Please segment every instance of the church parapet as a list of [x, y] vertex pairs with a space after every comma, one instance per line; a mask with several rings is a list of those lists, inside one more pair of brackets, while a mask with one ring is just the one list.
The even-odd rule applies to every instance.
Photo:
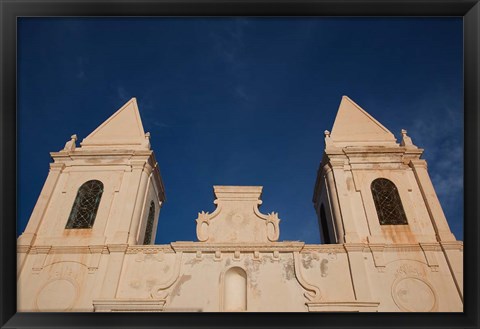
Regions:
[[213, 243], [269, 243], [278, 241], [279, 235], [279, 222], [278, 213], [273, 212], [267, 215], [260, 213], [258, 208], [262, 203], [261, 198], [262, 186], [214, 186], [214, 193], [216, 198], [214, 202], [218, 206], [213, 213], [200, 212], [196, 220], [197, 224], [197, 237], [199, 241]]

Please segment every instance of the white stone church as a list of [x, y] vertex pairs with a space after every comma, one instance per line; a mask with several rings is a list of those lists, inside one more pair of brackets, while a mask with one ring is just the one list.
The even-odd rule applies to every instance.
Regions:
[[463, 312], [463, 243], [452, 234], [428, 174], [426, 161], [421, 158], [423, 150], [414, 145], [404, 130], [399, 144], [391, 132], [345, 95], [342, 99], [331, 133], [325, 130], [325, 150], [314, 187], [313, 203], [317, 213], [323, 244], [308, 244], [298, 241], [279, 241], [279, 218], [277, 213], [265, 214], [260, 212], [262, 186], [214, 186], [216, 210], [212, 213], [200, 212], [196, 221], [197, 242], [175, 242], [165, 245], [154, 245], [160, 209], [165, 199], [165, 192], [157, 162], [149, 142], [150, 135], [144, 131], [136, 101], [132, 99], [76, 146], [76, 135], [58, 152], [51, 152], [50, 171], [25, 231], [18, 239], [17, 260], [18, 294], [17, 311], [113, 312], [388, 312]]

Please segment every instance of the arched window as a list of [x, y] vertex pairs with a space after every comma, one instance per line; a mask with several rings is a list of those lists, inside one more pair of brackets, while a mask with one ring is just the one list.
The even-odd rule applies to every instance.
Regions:
[[151, 201], [148, 216], [145, 233], [144, 240], [143, 244], [146, 245], [151, 243], [151, 239], [152, 235], [154, 218], [155, 214], [155, 206], [153, 201]]
[[320, 227], [322, 235], [322, 242], [325, 244], [330, 244], [331, 242], [330, 236], [329, 236], [327, 220], [325, 210], [323, 203], [322, 202], [320, 209]]
[[79, 189], [70, 214], [66, 227], [66, 229], [84, 229], [93, 227], [103, 190], [103, 183], [97, 180], [90, 180], [83, 184]]
[[404, 225], [408, 224], [398, 191], [394, 183], [387, 179], [383, 178], [379, 178], [374, 180], [371, 185], [371, 189], [380, 224], [383, 225]]
[[223, 307], [224, 311], [234, 312], [245, 311], [247, 310], [247, 275], [245, 271], [241, 268], [237, 267], [232, 267], [226, 271], [224, 278], [224, 290]]

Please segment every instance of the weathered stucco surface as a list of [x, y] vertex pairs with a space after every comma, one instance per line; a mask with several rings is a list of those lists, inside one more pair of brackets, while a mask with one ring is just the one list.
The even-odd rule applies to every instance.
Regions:
[[[18, 311], [81, 311], [92, 312], [131, 311], [142, 312], [175, 311], [320, 312], [340, 311], [385, 312], [463, 312], [463, 243], [456, 240], [450, 230], [428, 175], [426, 162], [420, 158], [422, 152], [403, 130], [401, 143], [397, 144], [393, 134], [347, 97], [343, 97], [331, 134], [325, 131], [326, 148], [315, 186], [313, 202], [319, 217], [322, 239], [331, 244], [307, 245], [299, 241], [279, 241], [280, 221], [278, 213], [262, 214], [260, 210], [262, 186], [214, 186], [216, 210], [212, 213], [200, 212], [195, 222], [198, 242], [173, 242], [167, 245], [143, 245], [151, 202], [155, 207], [152, 242], [155, 236], [160, 209], [166, 197], [159, 169], [149, 142], [149, 134], [144, 132], [135, 99], [130, 101], [77, 146], [75, 135], [60, 152], [51, 153], [53, 160], [47, 180], [25, 231], [18, 239]], [[65, 229], [79, 186], [91, 179], [102, 181], [105, 186], [93, 227], [89, 229]], [[382, 177], [396, 185], [409, 225], [380, 225], [370, 187], [373, 180]]]

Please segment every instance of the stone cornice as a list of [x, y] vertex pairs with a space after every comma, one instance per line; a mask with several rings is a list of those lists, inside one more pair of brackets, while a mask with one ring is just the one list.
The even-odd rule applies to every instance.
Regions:
[[17, 245], [17, 253], [30, 253], [31, 251], [31, 246], [29, 245]]
[[444, 250], [456, 250], [463, 251], [463, 241], [448, 241], [446, 242], [440, 242], [441, 248]]
[[345, 154], [349, 156], [361, 156], [367, 154], [379, 154], [392, 153], [401, 155], [405, 154], [414, 155], [421, 155], [423, 151], [422, 149], [412, 149], [400, 146], [391, 147], [387, 146], [350, 146], [342, 148], [342, 149]]
[[197, 252], [197, 251], [214, 253], [215, 251], [228, 252], [240, 251], [241, 252], [252, 252], [256, 251], [263, 252], [269, 252], [273, 251], [286, 252], [301, 251], [304, 246], [304, 242], [296, 242], [282, 242], [260, 243], [215, 243], [193, 242], [172, 242], [171, 245], [176, 252], [180, 251], [185, 252]]
[[50, 171], [61, 171], [65, 168], [65, 164], [63, 163], [50, 163]]
[[310, 252], [331, 253], [345, 253], [346, 251], [343, 244], [324, 244], [326, 245], [318, 244], [305, 244], [301, 252], [303, 253], [306, 252]]
[[164, 305], [165, 307], [166, 300], [162, 299], [150, 299], [128, 298], [118, 298], [116, 299], [105, 299], [93, 300], [94, 311], [97, 312], [156, 312], [163, 311]]
[[144, 160], [136, 160], [138, 159], [130, 161], [130, 164], [133, 170], [144, 170], [145, 166], [146, 168], [147, 162]]
[[309, 312], [337, 312], [341, 311], [348, 312], [376, 312], [380, 303], [381, 302], [367, 301], [357, 301], [351, 300], [353, 301], [314, 301], [306, 303]]
[[422, 251], [421, 245], [417, 243], [405, 244], [389, 244], [373, 243], [369, 243], [371, 244], [367, 244], [368, 248], [372, 251], [376, 251], [374, 252], [381, 251], [389, 252], [406, 251]]
[[310, 252], [329, 253], [342, 253], [354, 251], [371, 252], [425, 251], [457, 250], [463, 251], [463, 241], [401, 244], [363, 243], [329, 244], [307, 244], [297, 241], [289, 241], [265, 243], [217, 243], [189, 242], [179, 241], [166, 245], [127, 245], [127, 244], [79, 246], [59, 246], [41, 245], [39, 246], [17, 245], [17, 253], [46, 254], [56, 253], [61, 254], [75, 253], [94, 254], [101, 253], [106, 254], [113, 252], [124, 252], [128, 254], [142, 253], [151, 254], [162, 252], [166, 253], [185, 252], [191, 252], [214, 253], [218, 251], [223, 252], [233, 252], [237, 251], [244, 252], [270, 252], [274, 251], [283, 252], [297, 252], [306, 253]]
[[154, 152], [151, 150], [139, 150], [117, 149], [93, 149], [83, 150], [80, 148], [76, 148], [75, 151], [68, 151], [50, 152], [51, 158], [62, 158], [69, 157], [73, 158], [77, 157], [102, 156], [150, 156], [150, 154]]
[[411, 159], [409, 163], [409, 166], [415, 168], [422, 168], [427, 169], [427, 164], [426, 160], [422, 159]]
[[346, 163], [347, 158], [343, 156], [341, 157], [331, 157], [329, 163], [332, 169], [339, 168], [343, 169]]
[[327, 146], [326, 147], [324, 153], [325, 155], [329, 157], [332, 156], [344, 155], [343, 150], [341, 147], [338, 147], [331, 145]]
[[440, 245], [434, 242], [428, 243], [419, 243], [397, 244], [391, 244], [371, 243], [367, 245], [372, 252], [378, 252], [382, 251], [389, 252], [398, 252], [403, 251], [401, 252], [416, 251], [414, 252], [423, 251], [441, 251]]
[[160, 252], [173, 253], [174, 249], [169, 245], [132, 245], [127, 248], [126, 253], [129, 254], [143, 253], [148, 254], [155, 254]]
[[419, 243], [420, 247], [425, 251], [441, 251], [442, 249], [440, 244], [438, 243], [434, 243], [434, 242], [432, 243]]
[[101, 245], [91, 246], [48, 246], [44, 245], [38, 246], [28, 246], [20, 245], [16, 247], [18, 252], [27, 252], [33, 254], [92, 254], [109, 253], [109, 249], [105, 246]]
[[108, 251], [113, 252], [126, 252], [127, 248], [128, 248], [128, 244], [109, 244], [107, 245]]
[[[92, 164], [82, 164], [82, 161], [96, 159], [98, 161], [94, 164], [97, 166], [107, 166], [130, 165], [132, 160], [135, 161], [142, 161], [147, 162], [153, 153], [151, 150], [104, 150], [106, 149], [98, 150], [81, 150], [77, 148], [75, 151], [70, 151], [50, 152], [50, 155], [58, 167], [63, 164], [67, 166], [71, 166], [73, 161], [77, 165], [90, 165]], [[111, 163], [113, 159], [116, 163]]]
[[347, 252], [356, 252], [369, 251], [368, 246], [368, 244], [358, 243], [346, 243], [342, 245], [344, 246], [344, 247]]

